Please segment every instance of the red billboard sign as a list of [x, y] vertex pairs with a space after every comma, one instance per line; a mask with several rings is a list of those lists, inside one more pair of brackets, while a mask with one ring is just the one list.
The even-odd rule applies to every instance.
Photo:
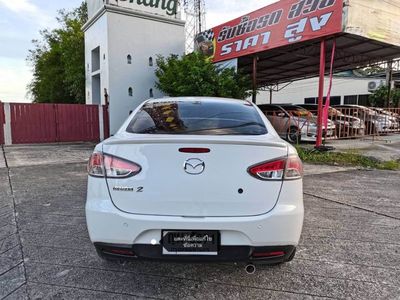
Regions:
[[216, 62], [227, 60], [271, 49], [338, 33], [342, 31], [342, 22], [343, 0], [282, 0], [280, 1], [199, 34], [196, 38], [196, 48], [208, 55]]

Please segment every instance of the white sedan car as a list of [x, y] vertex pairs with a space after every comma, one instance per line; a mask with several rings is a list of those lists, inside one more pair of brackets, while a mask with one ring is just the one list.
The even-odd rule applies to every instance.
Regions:
[[280, 138], [261, 111], [254, 105], [246, 101], [203, 97], [205, 98], [170, 98], [149, 100], [136, 109], [113, 137], [97, 145], [88, 165], [88, 182], [86, 214], [90, 237], [101, 257], [107, 259], [154, 259], [186, 261], [231, 261], [248, 263], [250, 273], [256, 263], [276, 264], [292, 260], [301, 235], [303, 221], [302, 164], [294, 148]]

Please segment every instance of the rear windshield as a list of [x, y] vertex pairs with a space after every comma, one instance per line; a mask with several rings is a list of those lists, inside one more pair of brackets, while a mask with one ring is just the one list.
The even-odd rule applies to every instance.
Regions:
[[150, 102], [144, 105], [132, 120], [127, 129], [128, 132], [138, 134], [171, 134], [204, 135], [262, 135], [267, 133], [266, 127], [257, 110], [249, 103], [242, 101], [212, 101], [203, 100], [201, 101], [192, 101]]

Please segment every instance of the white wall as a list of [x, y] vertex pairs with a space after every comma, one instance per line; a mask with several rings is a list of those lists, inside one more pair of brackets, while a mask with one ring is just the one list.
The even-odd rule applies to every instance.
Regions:
[[102, 0], [87, 0], [88, 14], [89, 19], [104, 5], [104, 1]]
[[[309, 79], [294, 82], [279, 92], [273, 92], [273, 103], [292, 103], [303, 104], [305, 98], [318, 97], [318, 78], [313, 78]], [[342, 105], [344, 100], [344, 96], [371, 94], [368, 91], [368, 83], [376, 79], [371, 78], [349, 78], [337, 77], [333, 79], [331, 96], [341, 96]], [[261, 91], [257, 96], [257, 103], [263, 104], [265, 103], [269, 103], [270, 95], [269, 91]], [[325, 78], [324, 97], [327, 93], [329, 84], [329, 78]]]
[[[161, 97], [164, 95], [155, 88], [156, 77], [155, 74], [157, 53], [166, 56], [173, 54], [184, 55], [185, 35], [183, 24], [179, 25], [170, 24], [159, 21], [152, 20], [113, 13], [109, 13], [108, 18], [110, 66], [109, 70], [110, 80], [109, 94], [110, 98], [111, 132], [115, 132], [128, 116], [129, 112], [133, 110], [141, 103], [150, 98], [149, 89], [153, 89], [154, 97]], [[127, 64], [127, 55], [132, 55], [132, 65]], [[129, 87], [133, 87], [133, 97], [128, 96], [128, 91]], [[149, 57], [153, 58], [154, 63], [153, 67], [149, 66]]]
[[104, 14], [91, 26], [85, 31], [85, 58], [86, 66], [85, 65], [86, 72], [86, 104], [94, 104], [93, 98], [92, 87], [92, 75], [98, 74], [96, 72], [92, 73], [92, 50], [100, 46], [100, 75], [101, 79], [100, 86], [100, 93], [102, 101], [101, 104], [105, 104], [104, 97], [104, 89], [109, 87], [109, 79], [108, 68], [109, 54], [107, 50], [108, 48], [108, 35], [107, 16], [108, 15]]
[[[155, 77], [156, 57], [159, 54], [166, 56], [173, 54], [183, 55], [185, 48], [185, 33], [183, 21], [154, 14], [153, 15], [115, 6], [103, 6], [98, 15], [98, 19], [93, 18], [84, 26], [85, 34], [86, 84], [86, 104], [93, 104], [92, 81], [93, 75], [101, 74], [101, 85], [102, 104], [104, 104], [104, 89], [107, 89], [109, 97], [110, 128], [111, 134], [115, 133], [133, 110], [144, 101], [150, 98], [150, 89], [153, 89], [153, 97], [163, 97], [162, 93], [155, 88], [156, 76]], [[92, 73], [92, 50], [100, 45], [100, 70]], [[127, 55], [132, 55], [132, 64], [127, 63]], [[133, 87], [133, 95], [129, 96], [128, 91], [129, 87]], [[149, 57], [153, 57], [153, 66], [149, 66]]]

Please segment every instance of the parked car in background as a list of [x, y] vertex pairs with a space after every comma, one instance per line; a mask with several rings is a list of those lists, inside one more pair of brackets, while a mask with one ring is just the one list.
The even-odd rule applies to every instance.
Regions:
[[369, 108], [363, 106], [355, 105], [342, 105], [338, 106], [334, 106], [334, 108], [338, 109], [344, 114], [353, 116], [361, 119], [365, 123], [366, 129], [366, 134], [369, 135], [371, 134], [386, 133], [390, 132], [390, 129], [393, 125], [388, 117]]
[[382, 108], [378, 108], [373, 107], [369, 108], [371, 109], [382, 115], [386, 116], [390, 121], [392, 124], [390, 128], [391, 130], [395, 130], [396, 131], [400, 129], [400, 115], [397, 113], [386, 110]]
[[209, 261], [214, 262], [231, 261], [248, 263], [247, 272], [253, 272], [255, 263], [275, 264], [287, 262], [293, 259], [301, 234], [304, 214], [302, 184], [303, 168], [295, 148], [280, 138], [265, 116], [251, 102], [232, 99], [194, 97], [190, 98], [169, 98], [148, 100], [136, 109], [113, 137], [97, 145], [88, 165], [88, 178], [86, 216], [89, 234], [100, 256], [105, 259], [159, 259], [169, 261]]
[[[266, 104], [264, 105], [259, 105], [260, 110], [265, 114], [280, 136], [288, 141], [292, 143], [297, 143], [301, 141], [309, 141], [311, 142], [316, 141], [317, 131], [317, 117], [309, 111], [299, 106], [286, 104], [279, 104], [274, 105]], [[323, 127], [323, 136], [328, 138], [335, 137], [335, 131], [336, 127], [332, 121], [328, 120], [328, 124], [327, 128]]]
[[[349, 115], [345, 115], [339, 110], [329, 106], [329, 119], [335, 124], [336, 128], [336, 136], [340, 138], [345, 137], [357, 136], [361, 136], [365, 134], [365, 126], [364, 122], [360, 119], [356, 117]], [[314, 104], [299, 104], [298, 106], [302, 107], [310, 111], [316, 115], [318, 111], [318, 105]]]

